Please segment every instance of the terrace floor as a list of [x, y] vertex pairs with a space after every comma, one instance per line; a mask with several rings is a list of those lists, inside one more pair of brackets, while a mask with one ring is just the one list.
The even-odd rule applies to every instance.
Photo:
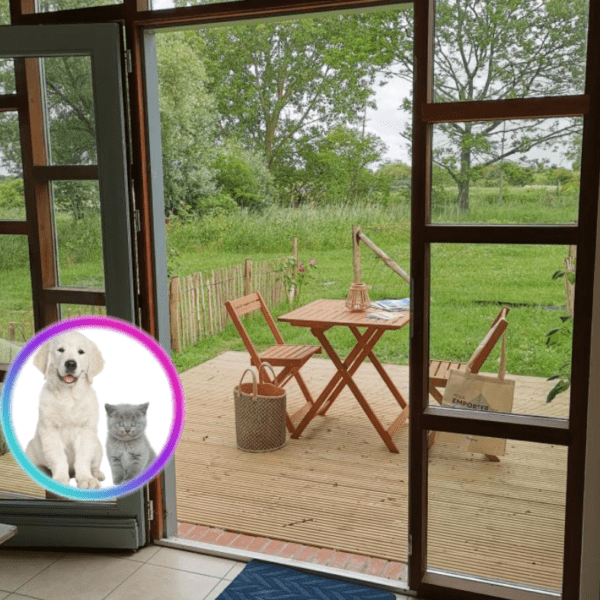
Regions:
[[[250, 360], [244, 352], [227, 352], [182, 374], [186, 403], [186, 425], [176, 453], [177, 511], [180, 522], [226, 531], [392, 561], [407, 561], [408, 426], [403, 427], [394, 437], [401, 453], [390, 453], [347, 388], [325, 417], [317, 417], [298, 440], [291, 440], [279, 451], [255, 454], [240, 451], [236, 446], [233, 389]], [[497, 464], [437, 440], [429, 454], [429, 519], [428, 562], [431, 567], [551, 589], [561, 588], [567, 450], [563, 448], [508, 440], [505, 456]], [[567, 416], [567, 393], [546, 405], [545, 396], [552, 384], [541, 378], [508, 376], [517, 380], [513, 412], [550, 416]], [[391, 422], [398, 407], [372, 365], [364, 362], [354, 377], [385, 425]], [[318, 394], [332, 375], [334, 366], [328, 359], [314, 358], [302, 369], [309, 388]], [[0, 458], [0, 490], [29, 491], [22, 486], [15, 488], [15, 480], [24, 477], [6, 456]], [[404, 395], [408, 396], [408, 366], [385, 365]], [[298, 388], [291, 384], [286, 390], [291, 411], [303, 404]]]
[[[402, 562], [407, 559], [408, 427], [404, 427], [394, 436], [401, 453], [390, 453], [347, 387], [325, 417], [317, 417], [298, 440], [291, 440], [279, 451], [259, 454], [242, 452], [236, 447], [233, 389], [250, 360], [244, 352], [227, 352], [182, 374], [186, 400], [186, 426], [176, 453], [178, 520], [268, 538]], [[436, 442], [431, 450], [429, 464], [429, 566], [553, 589], [561, 588], [567, 452], [562, 448], [508, 440], [505, 456], [496, 464], [479, 455], [466, 453], [456, 446]], [[567, 416], [567, 397], [559, 398], [547, 405], [544, 398], [553, 383], [535, 377], [517, 377], [514, 412], [553, 416]], [[385, 425], [390, 424], [398, 407], [372, 365], [365, 362], [354, 377]], [[316, 393], [324, 387], [336, 368], [328, 359], [314, 358], [302, 369], [309, 388]], [[408, 366], [385, 366], [404, 395], [408, 396]], [[299, 389], [291, 384], [286, 391], [291, 412], [303, 404]]]

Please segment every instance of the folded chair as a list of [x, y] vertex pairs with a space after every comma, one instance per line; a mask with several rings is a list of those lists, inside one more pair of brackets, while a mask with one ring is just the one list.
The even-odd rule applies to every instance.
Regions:
[[[258, 368], [262, 362], [267, 362], [274, 367], [283, 367], [277, 375], [274, 384], [281, 387], [285, 386], [294, 377], [307, 401], [305, 405], [292, 416], [288, 413], [286, 417], [286, 425], [289, 432], [294, 434], [296, 426], [308, 411], [314, 402], [309, 390], [299, 371], [304, 364], [314, 355], [321, 352], [321, 347], [312, 345], [286, 345], [260, 293], [256, 292], [235, 300], [225, 302], [226, 309], [241, 337], [246, 348], [250, 355], [251, 364]], [[276, 344], [261, 352], [257, 351], [246, 330], [241, 320], [241, 316], [257, 311], [261, 312], [275, 339]]]
[[[508, 325], [506, 317], [510, 309], [507, 307], [503, 307], [493, 322], [488, 332], [467, 363], [434, 360], [430, 360], [429, 367], [429, 394], [442, 405], [443, 393], [440, 389], [445, 387], [447, 383], [450, 369], [462, 371], [469, 371], [472, 373], [478, 373], [494, 347], [505, 331]], [[429, 446], [433, 445], [435, 437], [435, 432], [430, 432]], [[500, 460], [497, 456], [485, 455], [491, 460], [496, 462]]]

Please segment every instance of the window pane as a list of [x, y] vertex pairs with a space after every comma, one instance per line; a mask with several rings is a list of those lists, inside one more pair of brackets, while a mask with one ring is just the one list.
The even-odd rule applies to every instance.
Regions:
[[505, 454], [493, 463], [482, 454], [469, 452], [463, 444], [445, 441], [443, 433], [437, 432], [429, 453], [428, 476], [428, 568], [556, 591], [561, 590], [566, 496], [567, 449], [563, 447], [510, 440], [506, 441]]
[[18, 123], [18, 117], [16, 112], [5, 112], [0, 114], [0, 159], [0, 219], [15, 220], [26, 220], [20, 141]]
[[119, 4], [123, 2], [119, 0], [36, 0], [36, 5], [37, 9], [36, 12], [51, 12], [56, 11], [90, 7]]
[[[15, 93], [16, 89], [14, 69], [14, 63], [13, 59], [0, 59], [0, 94], [10, 94]], [[4, 24], [1, 21], [0, 24]]]
[[57, 259], [60, 286], [67, 286], [100, 289], [104, 288], [104, 271], [99, 192], [98, 181], [52, 181], [57, 242]]
[[[565, 260], [575, 251], [565, 246], [549, 246], [466, 244], [433, 244], [431, 251], [431, 307], [430, 372], [431, 403], [441, 402], [445, 391], [444, 404], [451, 402], [452, 388], [447, 388], [448, 368], [463, 370], [485, 337], [502, 307], [508, 307], [506, 340], [506, 379], [515, 382], [513, 407], [508, 412], [540, 416], [569, 418], [569, 397], [568, 384], [571, 375], [572, 319], [567, 316], [567, 301], [565, 277], [553, 279], [553, 275], [564, 268]], [[480, 370], [494, 377], [498, 374], [502, 343], [499, 338]], [[563, 392], [554, 397], [548, 395], [560, 381]], [[557, 329], [552, 335], [548, 344], [548, 333]], [[454, 363], [464, 363], [461, 368]], [[498, 410], [490, 404], [490, 410]]]
[[28, 241], [26, 236], [10, 235], [1, 235], [0, 240], [0, 362], [10, 362], [16, 355], [22, 346], [33, 335], [33, 310], [29, 261]]
[[578, 218], [581, 152], [582, 118], [563, 118], [558, 119], [520, 120], [442, 124], [433, 126], [432, 156], [433, 160], [431, 221], [436, 222], [493, 223], [523, 224], [528, 223], [551, 224], [576, 222]]
[[241, 0], [148, 0], [150, 10], [159, 10], [169, 8], [191, 6], [195, 6], [212, 4], [226, 2], [237, 2]]
[[71, 164], [78, 165], [96, 164], [96, 147], [91, 64], [89, 56], [50, 57], [43, 60], [45, 72], [50, 164], [59, 165]]
[[10, 25], [10, 17], [9, 0], [0, 0], [0, 25]]
[[[33, 309], [29, 267], [28, 241], [26, 236], [1, 235], [0, 240], [0, 362], [9, 363], [13, 360], [24, 344], [33, 334]], [[0, 499], [19, 495], [44, 498], [44, 490], [38, 486], [26, 475], [9, 452], [0, 456]]]
[[517, 2], [499, 2], [495, 0], [437, 0], [435, 10], [434, 55], [434, 98], [436, 102], [487, 100], [579, 94], [584, 92], [585, 63], [586, 59], [589, 1], [567, 3], [539, 0], [521, 0]]
[[61, 319], [73, 318], [83, 316], [93, 316], [106, 315], [106, 308], [102, 306], [79, 305], [73, 304], [60, 304], [60, 311]]

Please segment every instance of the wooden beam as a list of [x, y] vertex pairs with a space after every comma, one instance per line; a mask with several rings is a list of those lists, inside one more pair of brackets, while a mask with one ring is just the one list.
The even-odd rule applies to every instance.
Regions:
[[424, 228], [423, 235], [425, 240], [430, 243], [471, 243], [524, 244], [542, 244], [563, 245], [577, 244], [580, 239], [580, 229], [575, 225], [566, 225], [562, 226], [544, 225], [537, 226], [523, 225], [437, 225], [429, 224]]
[[29, 232], [29, 225], [27, 221], [7, 220], [0, 220], [0, 235], [27, 235]]
[[132, 156], [132, 171], [134, 192], [135, 208], [139, 213], [139, 231], [134, 231], [132, 238], [136, 243], [140, 305], [140, 327], [153, 337], [157, 337], [157, 311], [155, 293], [153, 230], [150, 191], [150, 182], [152, 175], [149, 171], [148, 132], [146, 126], [146, 92], [143, 66], [144, 62], [144, 50], [143, 37], [144, 33], [141, 29], [128, 24], [125, 29], [127, 45], [131, 52], [132, 73], [128, 75], [129, 87], [129, 104], [132, 142], [131, 146]]
[[18, 96], [15, 94], [2, 94], [0, 97], [0, 112], [11, 111], [16, 111], [18, 108]]
[[410, 276], [394, 261], [382, 250], [375, 244], [363, 233], [359, 230], [356, 235], [358, 239], [364, 243], [368, 247], [392, 270], [396, 273], [410, 286]]
[[590, 110], [583, 120], [579, 209], [580, 243], [577, 249], [577, 289], [573, 311], [573, 348], [571, 360], [571, 382], [569, 415], [573, 441], [569, 448], [566, 499], [563, 589], [563, 600], [578, 600], [580, 596], [582, 555], [584, 494], [587, 434], [588, 404], [590, 397], [590, 356], [592, 344], [591, 327], [594, 312], [599, 308], [593, 306], [594, 274], [598, 272], [598, 266], [595, 262], [598, 239], [598, 212], [600, 173], [600, 154], [597, 149], [600, 131], [600, 2], [589, 2], [589, 11], [585, 92], [590, 96]]
[[423, 413], [422, 420], [424, 429], [436, 431], [446, 431], [454, 433], [468, 434], [511, 439], [568, 446], [572, 439], [568, 419], [551, 418], [528, 415], [507, 414], [455, 408], [447, 406], [430, 405]]
[[66, 180], [98, 180], [98, 167], [95, 165], [50, 165], [48, 166], [34, 166], [32, 170], [32, 176], [37, 181]]
[[422, 120], [420, 108], [431, 102], [433, 85], [433, 44], [434, 0], [422, 0], [414, 3], [414, 102], [412, 119], [411, 228], [411, 265], [410, 270], [414, 283], [411, 295], [411, 352], [409, 390], [411, 416], [409, 420], [409, 451], [411, 459], [408, 466], [410, 491], [409, 498], [408, 533], [412, 542], [408, 557], [409, 571], [409, 587], [417, 591], [427, 566], [428, 530], [428, 433], [421, 426], [421, 416], [428, 399], [429, 325], [430, 283], [430, 246], [425, 242], [424, 231], [427, 223], [431, 222], [431, 164], [432, 138], [431, 125]]
[[57, 287], [43, 289], [44, 301], [53, 304], [77, 304], [99, 306], [104, 306], [106, 303], [106, 296], [104, 290], [98, 289], [77, 288]]
[[69, 24], [120, 21], [125, 18], [125, 6], [121, 3], [103, 6], [79, 8], [77, 9], [25, 14], [21, 16], [19, 24], [29, 25], [38, 24]]
[[332, 11], [355, 10], [381, 7], [391, 9], [401, 4], [411, 4], [413, 2], [388, 0], [287, 0], [280, 2], [275, 2], [268, 0], [242, 0], [237, 2], [219, 3], [189, 7], [150, 11], [137, 14], [135, 25], [151, 28], [166, 27], [177, 25], [189, 25], [216, 22], [226, 22], [275, 17], [293, 17], [297, 15], [310, 14]]
[[573, 96], [482, 101], [439, 103], [428, 103], [422, 106], [421, 111], [423, 120], [427, 123], [482, 121], [514, 119], [532, 119], [556, 117], [573, 117], [588, 114], [590, 106], [590, 98], [588, 94]]

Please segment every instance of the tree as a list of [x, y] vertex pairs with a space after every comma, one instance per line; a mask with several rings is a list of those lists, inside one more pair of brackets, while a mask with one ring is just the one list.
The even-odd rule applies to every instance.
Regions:
[[217, 99], [221, 135], [225, 137], [234, 134], [248, 147], [264, 154], [267, 166], [290, 191], [302, 185], [294, 179], [298, 169], [302, 167], [301, 148], [323, 137], [337, 126], [361, 127], [367, 106], [373, 106], [372, 89], [378, 73], [393, 60], [400, 31], [389, 22], [395, 21], [395, 12], [327, 16], [323, 18], [305, 18], [288, 22], [264, 23], [198, 30], [198, 35], [209, 79], [209, 90]]
[[167, 214], [179, 214], [197, 210], [200, 203], [217, 192], [216, 171], [214, 165], [216, 154], [215, 142], [217, 123], [214, 101], [207, 89], [205, 69], [201, 58], [198, 54], [193, 32], [157, 34], [157, 53], [159, 80], [165, 209]]
[[246, 149], [235, 139], [228, 139], [220, 148], [215, 162], [216, 178], [220, 192], [225, 193], [234, 200], [239, 207], [251, 210], [259, 210], [272, 203], [276, 192], [273, 175], [267, 168], [262, 155]]
[[[434, 98], [435, 102], [468, 101], [564, 95], [583, 92], [587, 27], [588, 0], [440, 0], [436, 4], [434, 70]], [[454, 123], [435, 125], [433, 161], [451, 175], [457, 187], [457, 203], [463, 211], [469, 208], [469, 189], [474, 167], [490, 165], [512, 156], [519, 156], [521, 163], [528, 159], [523, 155], [533, 148], [565, 147], [571, 144], [581, 127], [579, 119], [550, 119], [540, 123], [529, 120]], [[399, 52], [395, 74], [408, 81], [412, 81], [413, 65], [412, 54]], [[405, 27], [412, 28], [412, 13], [402, 13]], [[403, 109], [410, 109], [410, 100], [404, 100]], [[410, 130], [402, 134], [410, 140]]]
[[301, 173], [302, 188], [307, 190], [307, 197], [322, 202], [344, 202], [353, 203], [366, 197], [377, 182], [374, 173], [368, 169], [369, 165], [379, 160], [384, 150], [384, 145], [376, 136], [363, 134], [342, 126], [337, 126], [324, 136], [313, 141], [308, 141], [298, 150], [305, 166]]

